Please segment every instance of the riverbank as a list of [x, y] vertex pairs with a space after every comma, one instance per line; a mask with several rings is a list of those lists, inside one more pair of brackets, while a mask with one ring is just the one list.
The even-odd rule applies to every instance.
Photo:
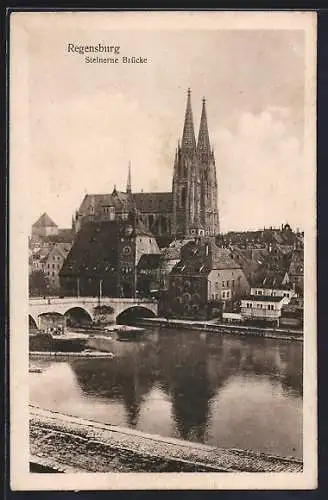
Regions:
[[224, 334], [243, 336], [252, 336], [283, 340], [299, 341], [303, 342], [303, 332], [300, 330], [289, 330], [278, 328], [262, 328], [250, 326], [221, 323], [216, 323], [212, 321], [197, 321], [161, 318], [143, 318], [138, 321], [138, 325], [147, 327], [152, 326], [158, 326], [164, 328], [185, 329], [194, 330], [221, 335]]
[[171, 438], [162, 437], [126, 428], [104, 424], [30, 406], [30, 462], [32, 470], [44, 467], [55, 472], [197, 472], [302, 472], [302, 461], [292, 458], [285, 458], [244, 450], [216, 448], [212, 446]]
[[113, 353], [109, 352], [87, 352], [83, 351], [79, 352], [52, 351], [51, 351], [30, 351], [29, 355], [30, 359], [56, 358], [64, 359], [73, 358], [71, 357], [78, 358], [105, 358], [112, 359], [115, 357]]

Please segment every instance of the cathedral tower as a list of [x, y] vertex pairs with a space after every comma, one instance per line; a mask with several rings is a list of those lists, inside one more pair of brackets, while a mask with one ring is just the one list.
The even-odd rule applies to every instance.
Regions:
[[188, 88], [187, 99], [187, 103], [183, 130], [182, 143], [178, 145], [175, 156], [172, 192], [173, 190], [173, 222], [172, 227], [174, 236], [178, 238], [199, 234], [202, 230], [201, 213], [201, 181], [199, 167], [197, 157], [197, 151], [191, 103], [191, 92]]
[[218, 195], [217, 190], [217, 181], [215, 160], [213, 150], [210, 144], [208, 129], [206, 107], [206, 101], [203, 97], [202, 111], [197, 146], [197, 156], [201, 178], [201, 219], [205, 229], [205, 234], [210, 235], [215, 235], [219, 233]]
[[178, 145], [175, 156], [173, 179], [173, 223], [172, 227], [174, 236], [178, 238], [215, 235], [219, 233], [219, 224], [217, 186], [216, 170], [214, 154], [210, 144], [208, 129], [205, 98], [203, 102], [198, 139], [196, 144], [191, 103], [191, 92], [188, 88], [187, 101], [182, 140]]

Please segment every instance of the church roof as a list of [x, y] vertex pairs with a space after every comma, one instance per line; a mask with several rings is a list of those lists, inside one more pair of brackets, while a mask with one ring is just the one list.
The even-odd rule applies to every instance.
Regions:
[[173, 209], [173, 198], [171, 192], [135, 193], [131, 194], [119, 191], [114, 192], [116, 193], [100, 194], [87, 194], [82, 203], [79, 211], [83, 214], [84, 210], [90, 205], [94, 205], [96, 211], [96, 207], [114, 206], [117, 211], [127, 208], [129, 208], [129, 204], [130, 200], [133, 200], [139, 213], [171, 213]]
[[154, 212], [165, 213], [171, 213], [173, 209], [173, 197], [171, 192], [151, 192], [149, 193], [136, 193], [133, 195], [136, 203], [137, 210], [141, 213], [145, 213], [149, 212], [154, 213]]
[[58, 227], [53, 220], [49, 217], [47, 213], [43, 213], [39, 218], [33, 225], [32, 227]]

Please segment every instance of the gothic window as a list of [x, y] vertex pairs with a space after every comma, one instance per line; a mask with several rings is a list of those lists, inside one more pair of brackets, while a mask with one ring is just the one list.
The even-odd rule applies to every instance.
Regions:
[[185, 207], [186, 199], [186, 188], [184, 187], [182, 187], [181, 194], [180, 203], [180, 207], [183, 208]]

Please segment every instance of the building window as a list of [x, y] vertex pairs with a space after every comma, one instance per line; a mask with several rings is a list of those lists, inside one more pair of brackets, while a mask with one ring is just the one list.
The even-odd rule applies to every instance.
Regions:
[[226, 286], [225, 285], [225, 282], [223, 280], [222, 282], [222, 287]]
[[215, 282], [215, 287], [217, 290], [219, 286], [218, 282]]
[[235, 284], [235, 280], [233, 278], [232, 282], [232, 286], [233, 288]]
[[225, 292], [222, 292], [222, 297], [224, 300], [225, 296]]
[[215, 294], [215, 298], [218, 299], [218, 294]]
[[229, 282], [228, 280], [226, 286], [229, 287]]

